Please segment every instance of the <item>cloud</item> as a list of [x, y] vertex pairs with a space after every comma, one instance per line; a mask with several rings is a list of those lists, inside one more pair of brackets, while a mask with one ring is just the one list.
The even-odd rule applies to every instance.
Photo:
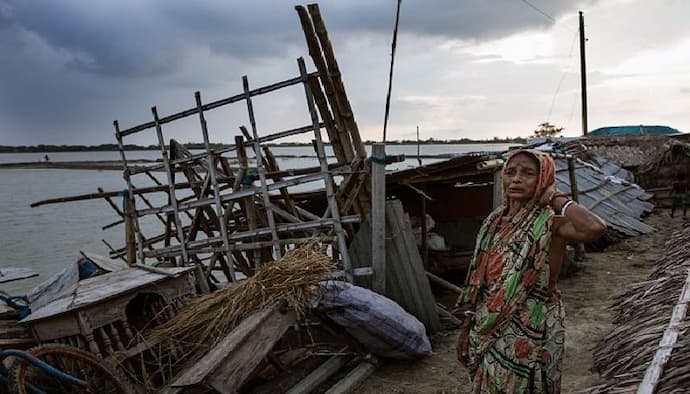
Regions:
[[[393, 139], [413, 133], [416, 124], [435, 138], [475, 138], [528, 133], [551, 112], [551, 122], [574, 130], [579, 117], [579, 74], [576, 38], [577, 9], [585, 8], [590, 92], [590, 125], [628, 123], [621, 113], [630, 106], [652, 119], [668, 115], [668, 123], [683, 122], [679, 109], [688, 104], [682, 86], [688, 86], [684, 41], [690, 36], [690, 28], [684, 22], [690, 3], [673, 1], [647, 2], [639, 0], [561, 1], [529, 0], [554, 18], [555, 23], [519, 0], [490, 1], [478, 0], [404, 0], [402, 6], [389, 130]], [[192, 107], [194, 90], [201, 90], [204, 101], [214, 100], [242, 92], [240, 76], [249, 75], [252, 86], [259, 86], [296, 76], [295, 57], [308, 55], [299, 22], [292, 4], [277, 0], [188, 2], [177, 0], [122, 1], [118, 2], [94, 1], [0, 0], [0, 144], [71, 143], [113, 143], [111, 121], [118, 118], [124, 127], [151, 120], [150, 106], [157, 105], [162, 115]], [[378, 139], [381, 133], [396, 0], [329, 0], [320, 5], [364, 139]], [[261, 132], [276, 131], [309, 122], [299, 86], [284, 95], [257, 104]], [[248, 124], [242, 105], [209, 114], [212, 139], [229, 143], [240, 124]], [[166, 133], [183, 141], [200, 139], [197, 119], [166, 129]], [[672, 74], [652, 76], [656, 57], [673, 60]], [[618, 99], [622, 95], [640, 97], [640, 103], [622, 103]], [[554, 102], [554, 90], [562, 84]]]
[[[106, 75], [143, 77], [174, 72], [190, 48], [208, 47], [212, 53], [250, 61], [257, 58], [282, 56], [290, 46], [303, 45], [295, 11], [280, 0], [239, 1], [139, 1], [133, 0], [114, 2], [68, 0], [57, 2], [49, 0], [20, 1], [16, 0], [3, 3], [0, 20], [15, 25], [16, 29], [31, 32], [52, 47], [72, 53], [73, 61], [66, 66], [82, 71]], [[401, 30], [409, 34], [476, 41], [506, 36], [516, 32], [551, 26], [550, 21], [518, 1], [496, 3], [479, 0], [437, 0], [432, 4], [422, 1], [406, 1], [402, 7]], [[332, 33], [369, 33], [390, 35], [395, 10], [393, 1], [325, 2], [322, 7]], [[542, 5], [556, 17], [566, 11], [572, 12], [574, 1], [561, 1]]]

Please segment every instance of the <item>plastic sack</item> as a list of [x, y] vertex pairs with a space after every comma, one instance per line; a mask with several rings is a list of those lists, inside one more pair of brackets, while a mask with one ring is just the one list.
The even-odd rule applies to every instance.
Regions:
[[343, 327], [370, 352], [379, 356], [400, 359], [413, 359], [431, 354], [432, 349], [423, 324], [416, 318], [393, 301], [370, 290], [340, 281], [322, 282], [326, 290], [316, 309], [339, 325]]

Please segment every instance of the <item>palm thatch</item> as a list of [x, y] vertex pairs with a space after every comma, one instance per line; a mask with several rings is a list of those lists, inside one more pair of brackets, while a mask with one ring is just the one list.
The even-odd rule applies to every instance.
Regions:
[[642, 136], [619, 136], [588, 138], [579, 140], [586, 146], [589, 153], [602, 157], [622, 167], [629, 169], [634, 169], [644, 164], [653, 158], [656, 157], [667, 149], [674, 139], [667, 136], [659, 135], [644, 135]]
[[[658, 267], [650, 276], [648, 280], [634, 285], [632, 289], [622, 296], [614, 307], [618, 311], [615, 320], [616, 328], [603, 340], [594, 353], [594, 364], [606, 382], [602, 385], [588, 389], [587, 393], [627, 393], [636, 391], [657, 351], [662, 337], [669, 326], [670, 317], [684, 289], [690, 268], [690, 250], [687, 246], [690, 241], [690, 222], [683, 229], [675, 233], [666, 246], [666, 253], [658, 262]], [[675, 345], [657, 387], [659, 394], [690, 387], [690, 336], [682, 334]], [[686, 327], [690, 321], [686, 316], [682, 324]]]
[[646, 163], [638, 168], [637, 173], [638, 183], [644, 187], [649, 189], [667, 187], [671, 186], [674, 181], [685, 180], [690, 179], [690, 144], [674, 140], [671, 140], [667, 149], [661, 152]]

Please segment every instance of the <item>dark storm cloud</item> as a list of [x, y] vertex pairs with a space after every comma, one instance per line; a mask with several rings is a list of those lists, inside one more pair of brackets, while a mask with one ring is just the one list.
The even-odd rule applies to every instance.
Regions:
[[[99, 74], [142, 76], [173, 72], [181, 60], [179, 55], [187, 47], [207, 46], [213, 52], [243, 59], [279, 56], [288, 45], [302, 45], [297, 19], [290, 3], [278, 0], [238, 1], [137, 1], [103, 2], [34, 0], [5, 2], [0, 25], [12, 22], [15, 26], [35, 34], [53, 47], [67, 51], [75, 57], [69, 65], [80, 70]], [[550, 26], [551, 22], [521, 1], [452, 0], [403, 1], [401, 31], [413, 34], [472, 40], [495, 38], [521, 30]], [[324, 1], [321, 7], [332, 32], [365, 32], [390, 34], [395, 1]], [[573, 12], [575, 1], [548, 2], [531, 0], [556, 18], [564, 12]]]
[[[100, 131], [118, 114], [129, 113], [134, 108], [147, 108], [160, 97], [172, 100], [169, 92], [174, 88], [196, 89], [216, 84], [219, 76], [201, 71], [195, 75], [189, 71], [223, 67], [224, 62], [246, 67], [276, 58], [282, 59], [289, 53], [306, 54], [304, 40], [292, 2], [277, 0], [233, 1], [156, 1], [0, 0], [0, 120], [0, 144], [39, 143], [90, 143], [113, 142]], [[404, 0], [401, 13], [401, 32], [409, 35], [476, 41], [505, 36], [518, 31], [548, 27], [552, 22], [518, 0], [433, 0]], [[336, 46], [354, 35], [390, 40], [396, 1], [370, 0], [340, 1], [321, 1], [320, 8]], [[565, 12], [576, 12], [575, 1], [548, 2], [544, 0], [530, 1], [557, 18]], [[363, 78], [358, 75], [348, 75], [350, 79]], [[364, 47], [361, 56], [370, 56]]]

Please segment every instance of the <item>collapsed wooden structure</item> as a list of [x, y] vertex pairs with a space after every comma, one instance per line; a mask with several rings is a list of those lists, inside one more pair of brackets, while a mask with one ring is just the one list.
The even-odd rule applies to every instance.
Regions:
[[[125, 225], [126, 245], [117, 249], [111, 246], [111, 258], [125, 258], [128, 263], [146, 264], [152, 261], [169, 266], [195, 265], [198, 284], [204, 293], [221, 282], [235, 282], [238, 272], [249, 277], [263, 263], [279, 258], [286, 249], [315, 238], [332, 245], [331, 253], [339, 261], [346, 276], [352, 277], [345, 232], [353, 235], [354, 227], [370, 210], [370, 183], [366, 153], [345, 89], [331, 44], [317, 5], [296, 7], [316, 71], [308, 72], [304, 58], [297, 59], [298, 76], [265, 86], [251, 88], [247, 75], [242, 78], [244, 90], [235, 95], [211, 102], [204, 102], [199, 92], [195, 92], [195, 105], [186, 110], [168, 115], [159, 114], [156, 106], [151, 109], [153, 120], [124, 129], [116, 119], [114, 126], [127, 185], [126, 193], [100, 191], [89, 197], [104, 197], [121, 219], [105, 227]], [[305, 103], [305, 126], [270, 133], [261, 127], [261, 114], [255, 112], [253, 102], [257, 96], [267, 95], [292, 86], [302, 86]], [[318, 166], [298, 169], [280, 169], [268, 145], [302, 134], [311, 134]], [[243, 135], [235, 137], [235, 143], [213, 150], [209, 136], [209, 129], [228, 125], [212, 125], [206, 118], [210, 112], [233, 105], [245, 105], [250, 125], [237, 124]], [[197, 117], [201, 136], [206, 149], [200, 153], [190, 152], [174, 140], [166, 140], [165, 131], [175, 122], [189, 117]], [[130, 163], [125, 148], [127, 139], [136, 135], [140, 138], [153, 136], [160, 150], [160, 163]], [[290, 193], [306, 183], [325, 188], [325, 209], [317, 211], [301, 204]], [[325, 130], [336, 160], [328, 162], [323, 131]], [[124, 207], [120, 208], [113, 198], [124, 193]], [[158, 171], [163, 171], [166, 179], [159, 179]], [[216, 277], [219, 270], [225, 278]]]
[[[31, 206], [103, 197], [120, 218], [104, 227], [124, 226], [125, 246], [110, 246], [110, 257], [126, 261], [131, 268], [82, 281], [72, 293], [38, 309], [20, 324], [30, 327], [39, 341], [58, 341], [120, 363], [134, 381], [149, 389], [167, 389], [178, 392], [195, 385], [210, 386], [222, 392], [240, 387], [267, 358], [282, 370], [286, 361], [271, 357], [271, 350], [290, 326], [295, 326], [293, 337], [304, 346], [300, 325], [320, 322], [297, 322], [280, 307], [256, 311], [204, 355], [190, 355], [182, 344], [147, 340], [141, 336], [148, 326], [133, 326], [138, 317], [124, 312], [145, 293], [162, 315], [156, 315], [154, 325], [174, 318], [190, 295], [234, 287], [300, 244], [317, 240], [338, 265], [338, 270], [330, 275], [351, 281], [372, 276], [371, 261], [365, 257], [353, 268], [349, 245], [372, 208], [370, 165], [317, 4], [296, 8], [316, 71], [309, 72], [304, 58], [297, 59], [297, 77], [260, 87], [250, 87], [248, 76], [243, 77], [243, 92], [216, 101], [204, 102], [200, 92], [195, 92], [194, 107], [166, 116], [153, 107], [151, 121], [125, 128], [117, 119], [114, 123], [127, 191], [109, 192], [99, 188], [98, 193], [40, 201]], [[302, 88], [305, 102], [305, 126], [269, 132], [261, 127], [262, 114], [254, 109], [255, 98], [295, 86]], [[429, 333], [439, 328], [439, 317], [419, 255], [410, 257], [407, 249], [395, 250], [394, 264], [417, 269], [398, 274], [397, 284], [404, 288], [410, 278], [417, 278], [418, 288], [426, 297], [423, 302], [416, 301], [412, 292], [403, 293], [408, 301], [416, 303], [416, 315], [424, 314]], [[309, 133], [319, 166], [304, 168], [280, 168], [268, 144]], [[210, 112], [235, 105], [245, 106], [249, 125], [237, 124], [242, 135], [235, 137], [234, 144], [218, 147], [210, 141], [212, 125]], [[197, 117], [205, 150], [193, 153], [165, 133], [180, 120]], [[130, 162], [126, 146], [134, 138], [153, 138], [161, 151], [157, 162]], [[351, 386], [372, 372], [374, 358], [368, 356], [340, 385]], [[412, 231], [399, 206], [393, 207], [398, 231]], [[357, 362], [362, 351], [344, 347], [348, 361]], [[200, 364], [184, 366], [182, 376], [171, 376], [182, 370], [183, 362], [192, 360]], [[336, 159], [330, 161], [325, 148], [328, 141]], [[304, 193], [303, 185], [315, 185], [316, 192]], [[395, 240], [395, 246], [405, 247], [404, 240]], [[372, 253], [359, 249], [359, 255]], [[340, 368], [346, 364], [339, 356]], [[326, 327], [330, 333], [339, 331]]]

